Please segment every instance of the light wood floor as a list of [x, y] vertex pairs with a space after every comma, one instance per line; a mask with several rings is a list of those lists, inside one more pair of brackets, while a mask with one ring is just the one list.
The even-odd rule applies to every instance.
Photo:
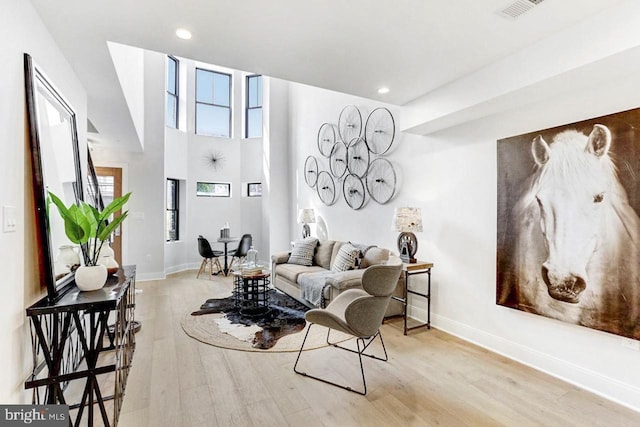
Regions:
[[[143, 322], [142, 330], [136, 336], [137, 344], [119, 425], [123, 427], [238, 426], [586, 426], [640, 426], [640, 414], [610, 402], [588, 392], [434, 329], [412, 331], [409, 336], [403, 336], [400, 321], [385, 324], [382, 329], [390, 360], [386, 363], [368, 359], [364, 361], [369, 393], [364, 397], [295, 374], [292, 369], [296, 353], [265, 354], [226, 350], [200, 343], [188, 337], [178, 324], [181, 317], [199, 306], [207, 298], [214, 286], [231, 286], [231, 279], [194, 280], [196, 271], [178, 273], [163, 281], [139, 282], [137, 286], [144, 293], [137, 295], [136, 318]], [[322, 349], [304, 353], [301, 362], [309, 373], [334, 375], [335, 379], [357, 383], [359, 372], [356, 355], [336, 349]]]

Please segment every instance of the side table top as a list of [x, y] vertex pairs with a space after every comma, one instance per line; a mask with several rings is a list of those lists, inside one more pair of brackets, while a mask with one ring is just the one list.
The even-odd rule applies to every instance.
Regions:
[[422, 261], [418, 261], [415, 263], [403, 263], [403, 269], [407, 271], [427, 270], [428, 269], [433, 268], [434, 264], [429, 262]]

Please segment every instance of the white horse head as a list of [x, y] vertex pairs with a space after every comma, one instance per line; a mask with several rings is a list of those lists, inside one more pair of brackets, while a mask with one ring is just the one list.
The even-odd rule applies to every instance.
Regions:
[[589, 137], [576, 131], [566, 131], [558, 134], [550, 145], [539, 135], [533, 140], [531, 148], [534, 159], [539, 168], [539, 173], [534, 182], [532, 194], [539, 208], [540, 224], [548, 256], [541, 267], [541, 274], [550, 296], [557, 300], [569, 303], [579, 303], [582, 292], [589, 286], [588, 266], [597, 248], [602, 232], [604, 206], [610, 205], [612, 197], [620, 197], [614, 166], [608, 154], [611, 143], [611, 134], [608, 128], [602, 125], [595, 125]]

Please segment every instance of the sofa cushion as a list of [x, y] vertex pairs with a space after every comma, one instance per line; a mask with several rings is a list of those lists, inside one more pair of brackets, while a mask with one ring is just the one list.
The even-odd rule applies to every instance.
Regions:
[[356, 260], [360, 254], [360, 250], [349, 243], [345, 243], [347, 244], [342, 245], [333, 261], [331, 268], [332, 271], [339, 272], [350, 270], [354, 267]]
[[325, 241], [320, 241], [316, 249], [313, 259], [313, 265], [317, 265], [328, 270], [330, 269], [331, 265], [332, 255], [334, 246], [336, 242], [333, 240], [327, 240]]
[[294, 246], [289, 257], [288, 263], [300, 265], [305, 266], [311, 266], [313, 261], [313, 257], [316, 247], [318, 243], [318, 239], [313, 237], [308, 237], [301, 240], [294, 241]]
[[275, 270], [276, 275], [284, 278], [288, 280], [293, 283], [296, 283], [300, 274], [314, 272], [327, 271], [319, 266], [305, 266], [288, 263], [276, 265]]
[[360, 268], [363, 269], [373, 265], [381, 264], [386, 263], [389, 258], [389, 250], [377, 247], [370, 247], [365, 253], [361, 263]]

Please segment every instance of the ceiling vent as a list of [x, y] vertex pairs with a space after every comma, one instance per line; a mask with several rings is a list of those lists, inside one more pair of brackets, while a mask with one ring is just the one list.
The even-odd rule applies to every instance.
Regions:
[[499, 14], [505, 17], [512, 19], [516, 19], [533, 9], [536, 5], [540, 4], [543, 0], [515, 0], [514, 2], [509, 4], [500, 11]]

